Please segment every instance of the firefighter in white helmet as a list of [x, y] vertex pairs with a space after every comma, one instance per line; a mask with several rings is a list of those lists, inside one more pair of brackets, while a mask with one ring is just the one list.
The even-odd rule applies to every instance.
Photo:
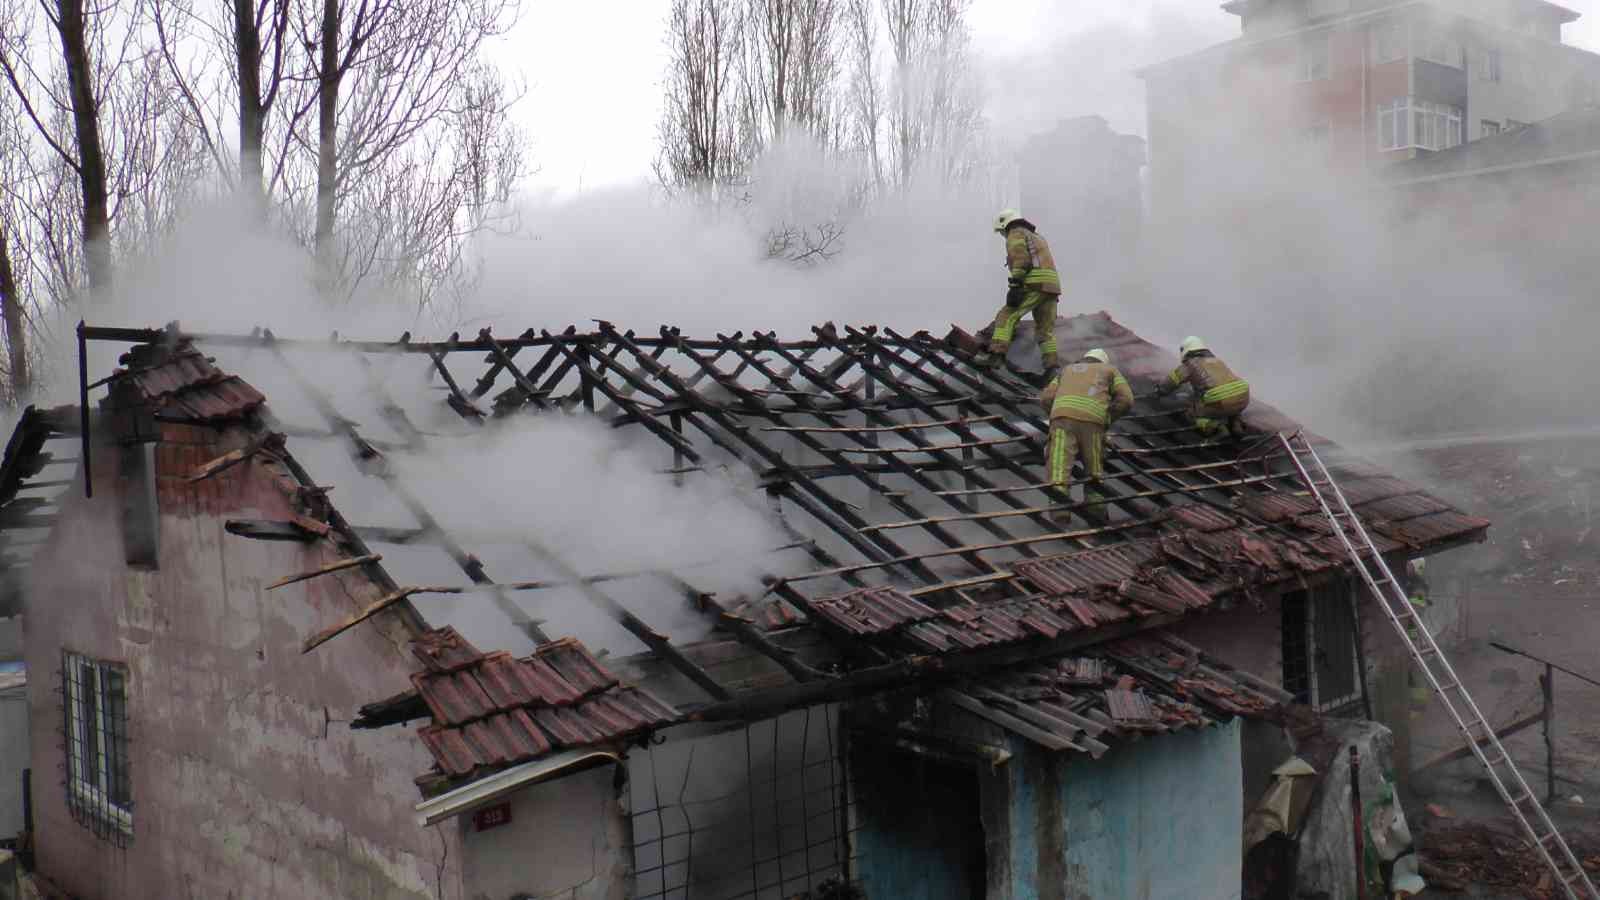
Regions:
[[[1129, 384], [1102, 348], [1088, 350], [1078, 361], [1065, 365], [1040, 393], [1040, 402], [1050, 421], [1050, 438], [1047, 453], [1050, 482], [1063, 491], [1069, 490], [1069, 474], [1075, 458], [1082, 458], [1085, 474], [1083, 519], [1095, 525], [1107, 522], [1101, 486], [1105, 437], [1108, 426], [1132, 408], [1134, 400]], [[1070, 516], [1054, 515], [1057, 524], [1065, 526]]]
[[1061, 287], [1049, 245], [1030, 222], [1016, 209], [1006, 209], [995, 218], [994, 231], [1005, 237], [1008, 286], [1005, 303], [994, 317], [993, 330], [987, 351], [977, 355], [975, 361], [979, 366], [988, 367], [1005, 358], [1011, 345], [1016, 327], [1025, 315], [1032, 314], [1043, 367], [1047, 373], [1058, 365], [1054, 326]]
[[1244, 434], [1245, 428], [1240, 417], [1250, 403], [1249, 384], [1235, 374], [1223, 361], [1215, 356], [1199, 336], [1189, 336], [1180, 344], [1180, 363], [1156, 389], [1158, 396], [1175, 392], [1188, 383], [1194, 395], [1188, 412], [1196, 430], [1207, 437], [1220, 433]]

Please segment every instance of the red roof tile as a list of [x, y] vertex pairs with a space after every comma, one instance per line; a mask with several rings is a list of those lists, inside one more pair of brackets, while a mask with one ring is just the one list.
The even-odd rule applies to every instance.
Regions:
[[476, 774], [534, 759], [556, 748], [622, 741], [678, 720], [678, 711], [642, 689], [623, 685], [575, 639], [568, 638], [542, 645], [529, 658], [517, 660], [504, 651], [483, 655], [450, 628], [428, 631], [413, 641], [413, 652], [430, 670], [413, 674], [412, 681], [435, 720], [419, 734], [442, 771], [453, 776]]
[[852, 634], [859, 635], [881, 634], [908, 623], [923, 621], [937, 617], [938, 611], [893, 588], [869, 588], [811, 602], [813, 610], [826, 621]]
[[222, 372], [185, 338], [174, 347], [141, 345], [123, 356], [122, 361], [126, 368], [113, 378], [114, 389], [105, 403], [109, 406], [147, 404], [170, 418], [180, 417], [203, 422], [215, 422], [241, 419], [265, 403], [265, 396], [239, 377]]

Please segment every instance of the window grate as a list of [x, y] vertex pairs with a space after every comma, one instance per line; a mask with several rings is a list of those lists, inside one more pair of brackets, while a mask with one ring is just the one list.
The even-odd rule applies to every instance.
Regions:
[[850, 880], [850, 833], [853, 827], [837, 706], [807, 708], [733, 730], [657, 746], [630, 756], [628, 766], [632, 809], [635, 900], [830, 900], [855, 896]]
[[66, 805], [74, 819], [98, 837], [120, 847], [128, 846], [133, 833], [131, 786], [128, 746], [126, 671], [124, 667], [63, 650], [61, 675], [62, 733], [64, 740]]

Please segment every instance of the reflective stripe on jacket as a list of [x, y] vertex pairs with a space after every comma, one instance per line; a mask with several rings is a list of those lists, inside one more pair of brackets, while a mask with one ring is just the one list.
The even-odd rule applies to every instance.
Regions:
[[1127, 381], [1114, 366], [1092, 360], [1081, 360], [1063, 367], [1058, 375], [1040, 393], [1041, 406], [1052, 419], [1063, 418], [1105, 426], [1128, 412], [1133, 406], [1133, 394]]
[[1247, 382], [1235, 375], [1225, 363], [1213, 355], [1206, 353], [1189, 355], [1168, 377], [1169, 386], [1175, 390], [1187, 383], [1191, 385], [1196, 396], [1206, 403], [1217, 403], [1245, 394], [1249, 389]]
[[1048, 243], [1042, 236], [1021, 226], [1016, 226], [1009, 229], [1006, 234], [1007, 265], [1010, 279], [1024, 284], [1046, 294], [1061, 294], [1059, 278]]

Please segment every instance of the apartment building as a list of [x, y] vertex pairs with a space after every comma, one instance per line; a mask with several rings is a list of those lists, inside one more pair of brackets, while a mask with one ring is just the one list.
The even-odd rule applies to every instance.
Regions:
[[1563, 43], [1562, 26], [1580, 17], [1577, 12], [1544, 0], [1233, 0], [1221, 8], [1241, 21], [1238, 38], [1145, 69], [1153, 208], [1182, 206], [1185, 195], [1197, 187], [1214, 187], [1220, 165], [1301, 164], [1348, 174], [1441, 151], [1594, 103], [1600, 92], [1600, 56]]

